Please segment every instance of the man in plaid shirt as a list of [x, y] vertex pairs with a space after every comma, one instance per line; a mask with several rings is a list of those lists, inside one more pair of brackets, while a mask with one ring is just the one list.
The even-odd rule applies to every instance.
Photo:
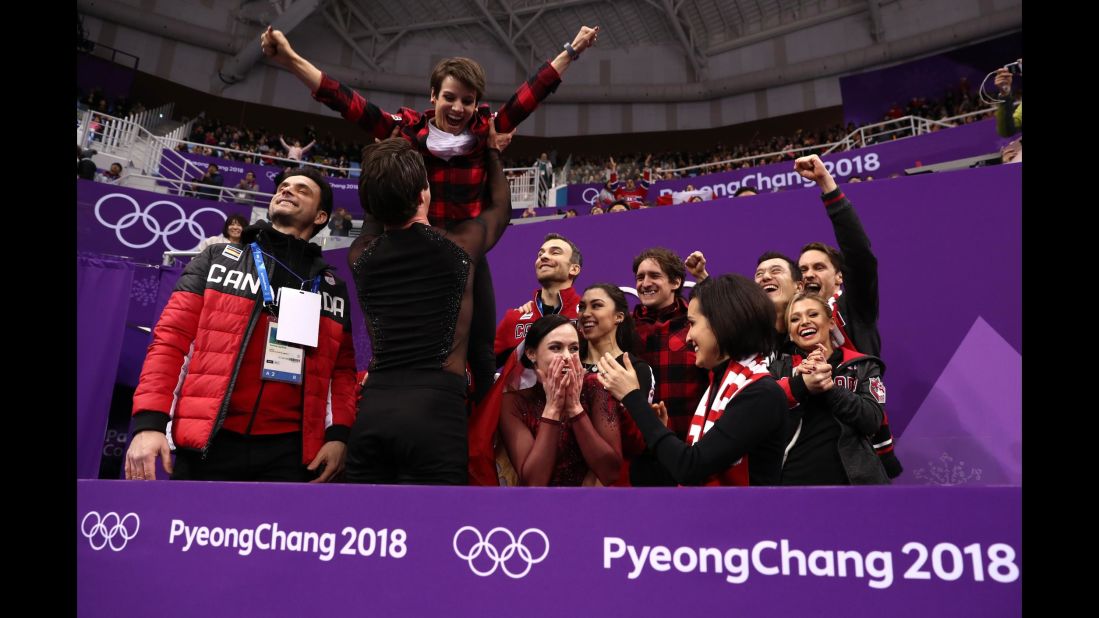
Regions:
[[[430, 78], [432, 109], [421, 112], [408, 108], [400, 108], [397, 113], [386, 112], [324, 73], [294, 51], [283, 33], [270, 27], [261, 36], [261, 47], [264, 54], [299, 78], [310, 90], [315, 99], [325, 104], [378, 139], [399, 136], [411, 142], [423, 156], [432, 196], [427, 217], [432, 225], [446, 229], [461, 221], [477, 216], [481, 212], [485, 182], [484, 151], [490, 121], [498, 133], [511, 133], [560, 83], [562, 74], [583, 50], [595, 44], [600, 29], [585, 26], [557, 57], [541, 66], [494, 115], [485, 104], [479, 105], [485, 93], [486, 76], [478, 63], [466, 58], [447, 58], [436, 66]], [[474, 320], [470, 337], [470, 362], [477, 401], [489, 389], [495, 369], [492, 343], [495, 326], [495, 304], [490, 273], [487, 262], [478, 267], [474, 287]], [[368, 214], [364, 219], [363, 232], [378, 234], [382, 231]]]
[[[681, 295], [686, 273], [683, 261], [673, 251], [660, 247], [643, 250], [633, 261], [637, 292], [640, 302], [634, 309], [633, 315], [638, 333], [642, 341], [642, 357], [652, 368], [656, 380], [654, 402], [663, 402], [667, 410], [670, 428], [680, 439], [685, 441], [695, 409], [709, 384], [709, 371], [695, 366], [695, 351], [685, 342], [689, 326], [687, 319], [687, 303]], [[649, 453], [634, 459], [631, 466], [630, 479], [635, 486], [648, 485], [675, 485], [670, 476]]]

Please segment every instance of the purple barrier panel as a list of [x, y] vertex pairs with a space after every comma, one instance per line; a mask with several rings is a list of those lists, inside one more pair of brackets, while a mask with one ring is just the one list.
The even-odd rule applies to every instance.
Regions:
[[142, 264], [135, 264], [133, 283], [130, 292], [130, 300], [126, 320], [127, 325], [123, 341], [123, 346], [118, 371], [117, 381], [128, 386], [136, 386], [140, 371], [150, 339], [150, 334], [139, 327], [152, 327], [159, 316], [157, 301], [161, 267]]
[[[274, 193], [274, 178], [284, 167], [280, 165], [263, 165], [234, 161], [191, 153], [180, 153], [176, 151], [175, 153], [195, 163], [204, 172], [210, 164], [217, 164], [224, 181], [224, 188], [233, 189], [248, 171], [253, 171], [261, 192]], [[342, 207], [347, 209], [357, 218], [361, 218], [363, 212], [358, 197], [358, 180], [353, 178], [341, 178], [325, 176], [333, 190], [333, 202], [335, 208]], [[160, 174], [167, 177], [175, 177], [179, 172], [168, 168], [162, 157]], [[189, 180], [197, 180], [200, 176]]]
[[[149, 324], [150, 328], [155, 325], [168, 301], [177, 282], [184, 269], [185, 265], [179, 261], [171, 266], [161, 266], [156, 269], [156, 287], [152, 290], [149, 314], [151, 320]], [[123, 355], [132, 354], [136, 361], [135, 366], [137, 373], [130, 376], [133, 381], [132, 385], [136, 387], [147, 349], [152, 340], [152, 336], [150, 332], [143, 338], [129, 337], [124, 341]], [[121, 429], [125, 434], [122, 445], [123, 453], [128, 449], [130, 440], [131, 422]], [[168, 476], [159, 463], [155, 468], [157, 479], [167, 480]], [[122, 381], [123, 364], [120, 364], [118, 381]], [[120, 474], [124, 474], [124, 466], [120, 470]]]
[[[983, 168], [847, 185], [843, 187], [861, 218], [879, 262], [880, 321], [890, 423], [901, 444], [904, 430], [924, 401], [979, 317], [1016, 353], [1021, 355], [1021, 164]], [[759, 254], [774, 249], [796, 258], [801, 247], [812, 240], [836, 244], [831, 224], [815, 190], [769, 194], [511, 227], [489, 255], [496, 293], [497, 315], [526, 301], [537, 286], [533, 271], [534, 256], [546, 233], [558, 232], [576, 243], [583, 253], [584, 266], [576, 285], [579, 289], [601, 281], [633, 288], [632, 260], [642, 249], [662, 244], [684, 257], [697, 248], [706, 254], [710, 273], [736, 272], [751, 277]], [[967, 378], [972, 388], [1000, 389], [1004, 381], [1022, 377], [979, 373]], [[1016, 437], [1022, 429], [1016, 420], [1007, 426]], [[1006, 415], [1017, 414], [1017, 408], [1001, 411]]]
[[580, 184], [569, 184], [567, 190], [567, 204], [572, 205], [586, 204], [590, 205], [595, 202], [604, 185], [603, 183], [584, 183]]
[[134, 265], [125, 261], [102, 258], [98, 256], [78, 255], [77, 260], [77, 344], [78, 366], [76, 423], [77, 433], [77, 478], [97, 478], [117, 367], [122, 346], [130, 291], [134, 273]]
[[230, 214], [240, 214], [249, 219], [252, 210], [247, 206], [158, 193], [77, 179], [77, 199], [78, 251], [123, 256], [155, 264], [161, 263], [163, 252], [171, 250], [185, 251], [192, 250], [205, 238], [221, 233], [226, 217]]
[[986, 322], [978, 317], [935, 383], [895, 447], [896, 453], [907, 471], [895, 480], [904, 484], [960, 485], [967, 484], [1022, 484], [1021, 410], [1022, 406], [1022, 357]]
[[[488, 490], [481, 488], [162, 482], [79, 481], [77, 517], [78, 605], [81, 616], [145, 615], [184, 616], [215, 612], [222, 615], [562, 616], [678, 615], [686, 604], [698, 615], [785, 616], [844, 616], [876, 614], [885, 606], [892, 616], [1021, 616], [1021, 487], [951, 488], [925, 487], [638, 489], [626, 491], [559, 488]], [[667, 521], [703, 521], [711, 525], [667, 526], [645, 516], [656, 504]], [[127, 573], [158, 574], [135, 582]]]
[[[990, 119], [922, 135], [832, 154], [822, 157], [834, 178], [841, 183], [855, 175], [863, 179], [870, 175], [877, 180], [887, 178], [894, 173], [903, 174], [905, 169], [994, 152], [1008, 141], [996, 135], [995, 121]], [[791, 188], [805, 188], [815, 186], [812, 182], [801, 178], [793, 170], [793, 161], [731, 171], [655, 182], [649, 192], [649, 201], [654, 202], [659, 195], [686, 190], [688, 183], [698, 189], [710, 188], [716, 198], [730, 197], [742, 186], [750, 186], [762, 193]], [[568, 186], [568, 204], [593, 204], [603, 185], [592, 183]]]

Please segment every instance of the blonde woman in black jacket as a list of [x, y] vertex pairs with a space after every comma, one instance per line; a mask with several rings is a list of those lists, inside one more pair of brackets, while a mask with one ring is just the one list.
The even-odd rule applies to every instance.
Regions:
[[882, 406], [885, 402], [885, 388], [880, 377], [885, 366], [880, 359], [845, 348], [834, 347], [829, 334], [832, 324], [831, 310], [820, 296], [802, 293], [794, 297], [787, 311], [788, 332], [797, 349], [797, 353], [781, 355], [770, 369], [788, 395], [793, 421], [784, 459], [781, 485], [823, 485], [888, 484], [889, 479], [868, 438], [881, 426], [883, 417]]

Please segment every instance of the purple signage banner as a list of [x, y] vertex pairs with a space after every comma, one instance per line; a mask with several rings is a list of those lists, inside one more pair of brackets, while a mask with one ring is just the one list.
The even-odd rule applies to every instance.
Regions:
[[[560, 616], [679, 615], [687, 604], [696, 615], [783, 615], [844, 616], [877, 614], [886, 606], [891, 616], [1021, 616], [1021, 489], [1017, 487], [947, 489], [933, 487], [638, 489], [628, 491], [558, 488], [491, 490], [475, 488], [164, 482], [77, 481], [78, 612], [83, 616], [144, 615], [153, 607], [162, 616], [225, 615]], [[642, 515], [657, 505], [665, 521], [711, 521], [713, 525], [667, 526]], [[157, 573], [134, 586], [133, 573]]]
[[76, 426], [77, 436], [77, 478], [98, 478], [101, 450], [107, 423], [116, 371], [121, 353], [126, 325], [128, 299], [134, 276], [134, 264], [92, 255], [77, 255], [77, 343], [76, 347], [78, 360]]
[[[996, 133], [994, 119], [979, 122], [910, 138], [891, 141], [863, 148], [826, 155], [821, 158], [837, 182], [845, 182], [854, 175], [864, 179], [869, 175], [876, 180], [888, 178], [893, 174], [903, 174], [909, 168], [995, 152], [1002, 140]], [[816, 185], [794, 172], [792, 160], [753, 168], [698, 177], [659, 181], [652, 186], [650, 196], [685, 190], [689, 183], [697, 189], [709, 188], [716, 198], [731, 197], [741, 186], [751, 186], [761, 193], [777, 191], [788, 188], [810, 188]]]
[[[224, 188], [233, 189], [249, 170], [253, 172], [261, 192], [274, 193], [274, 178], [284, 167], [279, 165], [261, 165], [229, 160], [192, 153], [173, 152], [197, 164], [204, 172], [209, 164], [216, 164], [224, 180]], [[363, 211], [359, 203], [357, 178], [340, 178], [325, 176], [333, 190], [333, 202], [335, 208], [344, 207], [357, 218], [361, 218]], [[160, 175], [175, 178], [178, 171], [169, 168], [162, 158]]]
[[226, 217], [231, 214], [240, 214], [250, 219], [251, 210], [250, 206], [164, 194], [78, 179], [77, 184], [77, 251], [127, 257], [144, 262], [159, 264], [165, 251], [186, 251], [195, 249], [203, 239], [221, 233]]
[[[567, 204], [571, 206], [580, 205], [584, 205], [589, 206], [595, 203], [604, 185], [603, 183], [580, 183], [578, 184], [570, 184], [567, 188]], [[587, 214], [588, 208], [578, 209], [578, 212], [583, 211], [581, 214]]]
[[[1021, 163], [842, 185], [860, 217], [879, 262], [880, 326], [888, 392], [887, 408], [905, 472], [898, 481], [943, 484], [1021, 482], [1021, 397], [1008, 385], [1021, 383]], [[816, 190], [775, 193], [614, 214], [511, 226], [490, 255], [499, 319], [508, 308], [520, 306], [538, 286], [533, 269], [536, 252], [547, 232], [563, 234], [582, 250], [584, 267], [575, 285], [579, 289], [602, 282], [633, 288], [632, 258], [648, 247], [664, 245], [684, 257], [696, 249], [705, 252], [710, 274], [733, 272], [752, 277], [758, 255], [773, 249], [796, 258], [802, 245], [816, 240], [835, 245], [835, 235]], [[911, 422], [927, 440], [907, 460], [904, 454], [906, 428]], [[996, 363], [972, 362], [984, 349], [1003, 355]], [[969, 436], [969, 441], [946, 449], [942, 436]]]
[[[822, 158], [837, 182], [844, 182], [856, 175], [864, 180], [869, 176], [877, 180], [888, 178], [893, 174], [904, 174], [905, 169], [994, 152], [1006, 142], [996, 134], [995, 121], [991, 119], [932, 133], [883, 143], [863, 148], [829, 154]], [[709, 189], [715, 198], [732, 197], [741, 186], [751, 186], [762, 194], [794, 188], [806, 188], [815, 186], [795, 173], [791, 161], [738, 170], [655, 182], [648, 193], [650, 201], [655, 202], [658, 196], [686, 189], [689, 184], [698, 189]], [[568, 186], [568, 204], [592, 204], [599, 194], [602, 185], [595, 183]]]
[[[903, 109], [912, 98], [920, 97], [939, 101], [949, 89], [961, 95], [961, 79], [967, 80], [970, 92], [975, 93], [988, 73], [1022, 57], [1022, 31], [988, 41], [894, 66], [839, 78], [845, 121], [860, 124], [881, 122], [891, 105], [898, 104]], [[993, 89], [990, 79], [988, 89]]]
[[112, 101], [120, 98], [129, 96], [136, 73], [135, 69], [113, 62], [109, 60], [78, 51], [76, 55], [77, 73], [77, 89], [86, 95], [93, 89], [98, 89], [104, 97]]

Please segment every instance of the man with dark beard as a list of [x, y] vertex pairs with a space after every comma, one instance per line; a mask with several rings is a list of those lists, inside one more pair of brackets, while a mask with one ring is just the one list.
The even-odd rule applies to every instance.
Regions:
[[[798, 260], [802, 278], [801, 285], [803, 290], [825, 299], [832, 311], [831, 339], [835, 346], [881, 358], [881, 340], [877, 324], [879, 313], [878, 263], [869, 239], [853, 207], [816, 154], [795, 160], [795, 169], [802, 177], [812, 180], [818, 185], [827, 214], [831, 220], [839, 249], [819, 242], [809, 243], [803, 247]], [[871, 441], [890, 478], [898, 476], [903, 469], [894, 452], [893, 436], [883, 406], [884, 420], [878, 431], [871, 437]], [[885, 404], [885, 391], [883, 387], [876, 392], [879, 404]]]

